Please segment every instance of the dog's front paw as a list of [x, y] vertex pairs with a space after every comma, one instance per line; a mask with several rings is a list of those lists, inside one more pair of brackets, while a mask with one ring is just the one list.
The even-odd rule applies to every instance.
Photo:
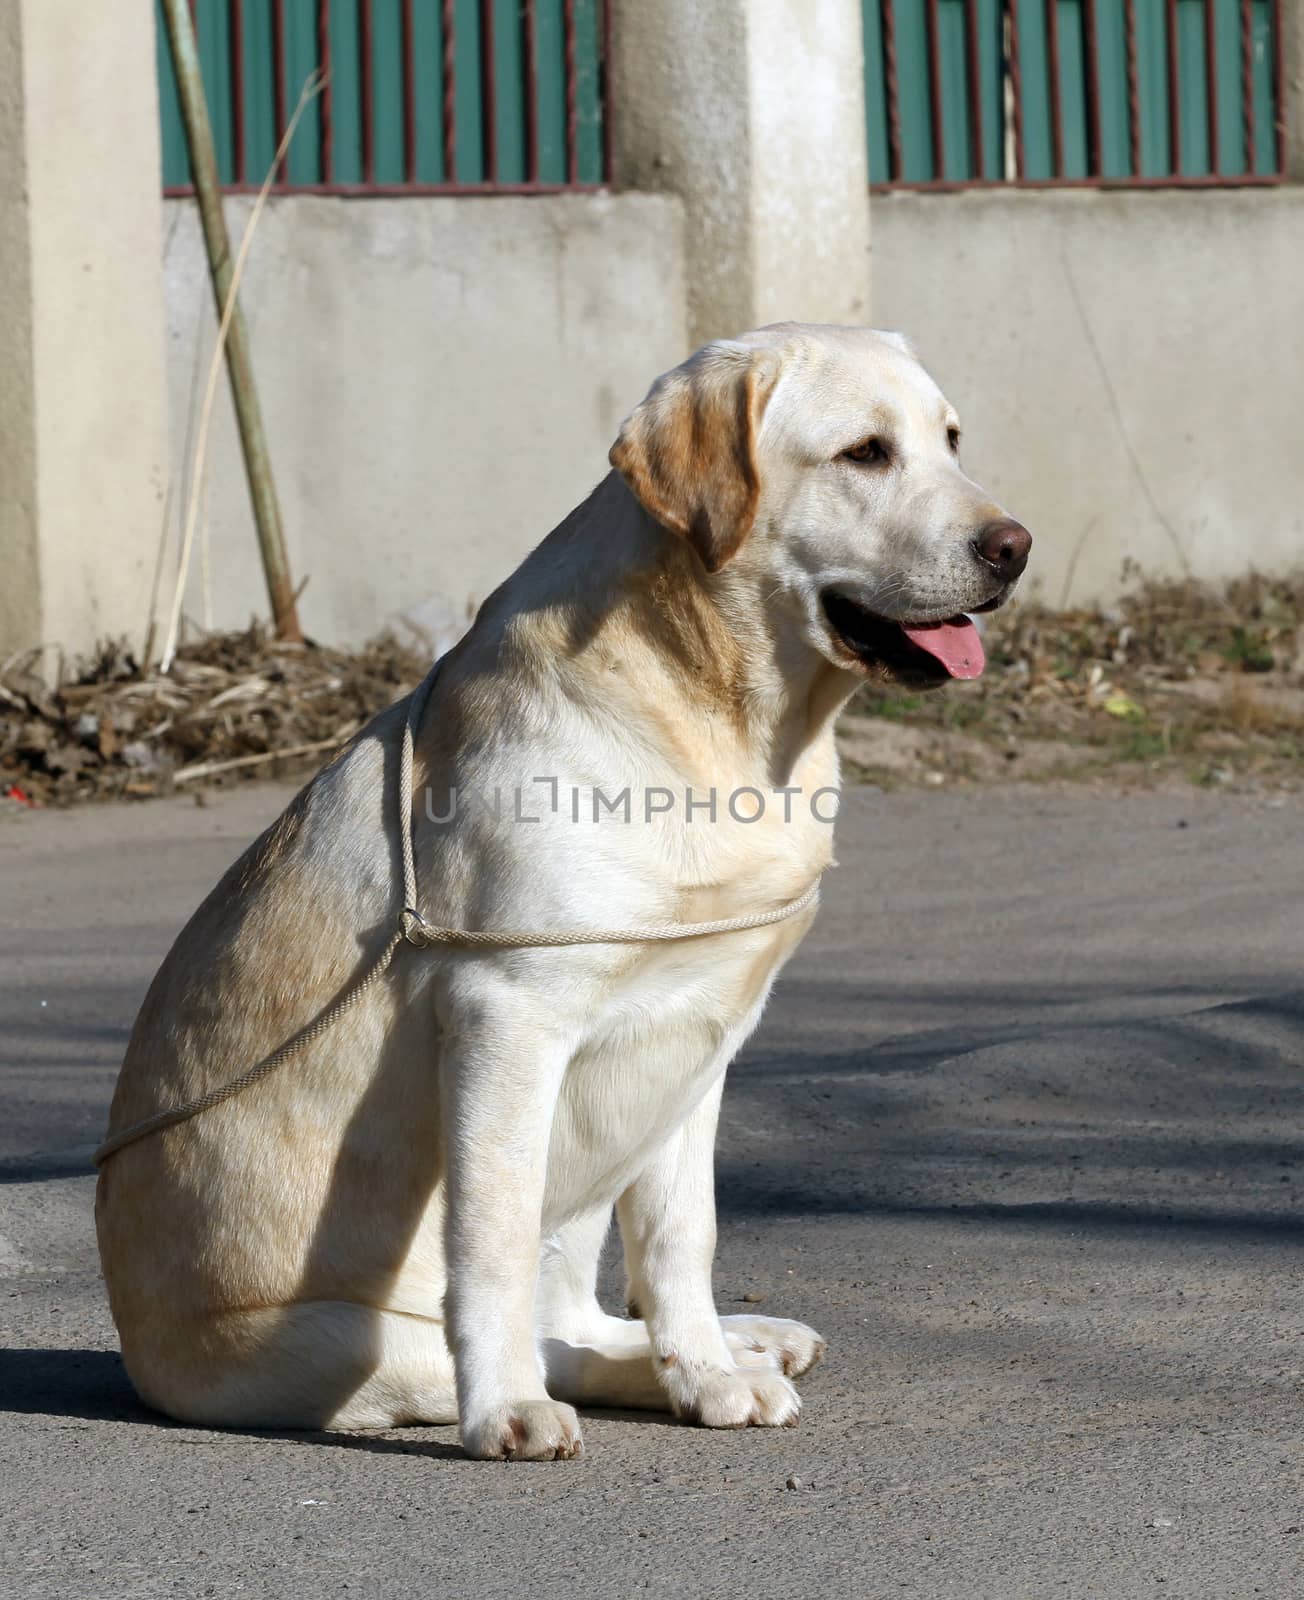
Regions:
[[583, 1447], [577, 1414], [571, 1406], [550, 1399], [526, 1401], [496, 1408], [463, 1424], [462, 1435], [464, 1451], [474, 1459], [535, 1460], [569, 1459], [582, 1454]]
[[676, 1416], [702, 1426], [717, 1428], [740, 1428], [748, 1426], [793, 1426], [798, 1420], [802, 1403], [793, 1385], [776, 1370], [731, 1370], [680, 1361], [671, 1354], [658, 1361], [660, 1376]]
[[761, 1352], [772, 1356], [787, 1377], [799, 1377], [807, 1372], [821, 1360], [826, 1348], [826, 1341], [814, 1330], [798, 1322], [784, 1319], [745, 1315], [721, 1317], [721, 1324], [731, 1351], [737, 1360], [742, 1351]]

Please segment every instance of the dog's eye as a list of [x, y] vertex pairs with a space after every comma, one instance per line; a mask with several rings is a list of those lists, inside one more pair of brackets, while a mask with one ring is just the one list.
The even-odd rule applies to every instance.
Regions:
[[887, 461], [888, 455], [886, 448], [878, 438], [871, 437], [844, 451], [843, 458], [860, 464], [880, 464]]
[[958, 453], [960, 441], [960, 431], [958, 427], [951, 426], [947, 430], [947, 435], [949, 447], [953, 453]]

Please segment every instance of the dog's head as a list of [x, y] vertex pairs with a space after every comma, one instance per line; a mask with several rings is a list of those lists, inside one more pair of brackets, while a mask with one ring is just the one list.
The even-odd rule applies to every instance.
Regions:
[[837, 667], [923, 686], [982, 672], [982, 644], [967, 613], [993, 610], [1007, 599], [1027, 563], [1031, 536], [966, 475], [959, 464], [959, 418], [900, 335], [861, 329], [780, 324], [740, 338], [710, 344], [660, 380], [624, 424], [610, 459], [643, 507], [662, 525], [691, 542], [707, 578], [734, 562], [757, 573], [768, 599], [816, 650]]

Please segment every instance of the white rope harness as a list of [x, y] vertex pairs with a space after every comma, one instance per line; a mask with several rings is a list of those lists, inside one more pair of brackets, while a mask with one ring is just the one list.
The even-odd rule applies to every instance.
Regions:
[[633, 944], [682, 940], [769, 926], [791, 918], [818, 903], [819, 877], [798, 897], [774, 909], [710, 922], [656, 924], [636, 929], [582, 929], [539, 934], [504, 930], [465, 930], [429, 924], [418, 911], [412, 815], [414, 741], [441, 662], [437, 662], [412, 694], [401, 740], [398, 804], [403, 877], [403, 900], [397, 927], [377, 957], [321, 1014], [266, 1057], [230, 1081], [180, 1105], [156, 1113], [111, 1136], [93, 1152], [92, 1161], [98, 1167], [119, 1150], [147, 1136], [190, 1119], [230, 1099], [269, 1075], [324, 1033], [384, 975], [404, 943], [425, 949], [446, 945], [468, 948], [543, 948], [601, 944]]

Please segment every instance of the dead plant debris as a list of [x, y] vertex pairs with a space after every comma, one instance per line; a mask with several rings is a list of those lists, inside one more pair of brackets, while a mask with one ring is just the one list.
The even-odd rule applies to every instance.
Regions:
[[844, 723], [844, 755], [853, 772], [885, 786], [1057, 778], [1142, 783], [1179, 778], [1201, 785], [1295, 790], [1304, 787], [1304, 572], [1284, 579], [1253, 575], [1218, 586], [1187, 581], [1136, 583], [1114, 605], [1057, 612], [1036, 603], [1018, 602], [989, 618], [985, 638], [989, 665], [982, 678], [921, 696], [868, 686], [857, 696]]
[[167, 676], [142, 668], [124, 645], [109, 645], [52, 687], [42, 679], [36, 654], [9, 663], [0, 676], [0, 796], [36, 805], [62, 805], [96, 799], [151, 796], [256, 777], [297, 777], [325, 763], [372, 714], [410, 690], [428, 668], [428, 660], [385, 635], [355, 652], [279, 642], [257, 625], [245, 632], [212, 634], [183, 645]]
[[[1197, 784], [1304, 790], [1304, 575], [1291, 578], [1247, 577], [1219, 587], [1190, 582], [1138, 584], [1114, 605], [1057, 612], [1036, 603], [1018, 603], [987, 619], [988, 670], [981, 679], [922, 696], [870, 686], [859, 693], [842, 725], [848, 775], [889, 787], [1060, 778], [1139, 783], [1178, 776]], [[108, 646], [52, 686], [42, 678], [35, 652], [0, 670], [0, 804], [64, 805], [98, 799], [151, 796], [266, 777], [300, 778], [326, 762], [370, 716], [408, 691], [428, 668], [426, 657], [386, 635], [355, 651], [285, 645], [256, 626], [244, 632], [206, 635], [183, 646], [168, 675], [142, 669], [124, 645]]]

